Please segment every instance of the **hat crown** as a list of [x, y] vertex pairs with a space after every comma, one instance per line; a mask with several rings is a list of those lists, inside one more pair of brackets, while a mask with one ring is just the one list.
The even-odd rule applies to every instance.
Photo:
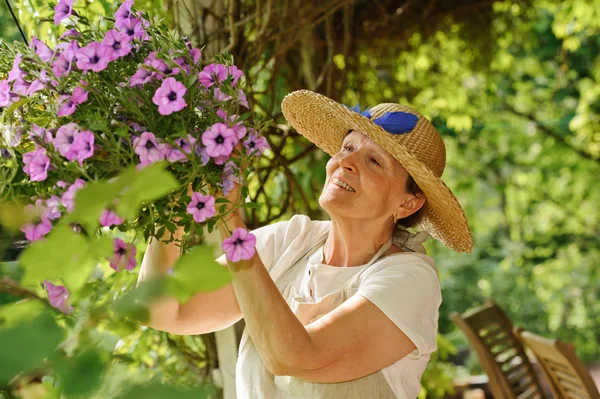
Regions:
[[445, 167], [446, 159], [446, 149], [440, 134], [430, 121], [412, 107], [400, 104], [392, 103], [383, 103], [375, 106], [369, 110], [371, 121], [383, 116], [388, 113], [399, 112], [409, 113], [418, 117], [418, 121], [411, 131], [403, 134], [390, 134], [391, 138], [401, 144], [421, 162], [429, 168], [436, 176], [441, 177]]

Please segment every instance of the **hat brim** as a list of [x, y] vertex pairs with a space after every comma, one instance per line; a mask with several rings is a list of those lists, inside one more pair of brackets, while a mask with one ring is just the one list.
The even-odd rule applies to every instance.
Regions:
[[366, 117], [327, 97], [308, 90], [299, 90], [289, 94], [282, 100], [282, 111], [285, 118], [300, 134], [332, 156], [338, 153], [349, 130], [356, 130], [366, 135], [392, 155], [407, 171], [411, 175], [426, 197], [425, 214], [419, 226], [449, 248], [459, 252], [471, 252], [473, 245], [473, 240], [465, 213], [456, 198], [446, 184], [425, 165], [409, 152], [405, 146], [394, 139], [392, 135]]

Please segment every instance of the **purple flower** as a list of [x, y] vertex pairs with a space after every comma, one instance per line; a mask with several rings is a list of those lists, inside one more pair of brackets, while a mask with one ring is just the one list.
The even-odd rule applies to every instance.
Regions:
[[39, 149], [23, 154], [23, 162], [24, 164], [23, 169], [26, 174], [30, 176], [30, 181], [42, 181], [46, 180], [47, 176], [47, 172], [50, 165], [50, 160], [46, 153], [45, 149]]
[[43, 81], [46, 80], [46, 71], [45, 69], [40, 73], [40, 77], [37, 79], [35, 79], [27, 89], [26, 91], [26, 95], [30, 96], [31, 95], [38, 91], [43, 89], [44, 85]]
[[199, 74], [199, 80], [202, 85], [206, 88], [210, 87], [216, 83], [219, 83], [226, 79], [228, 75], [228, 70], [226, 66], [222, 64], [217, 64], [213, 63], [206, 66]]
[[198, 144], [195, 149], [195, 151], [196, 155], [200, 157], [202, 166], [206, 166], [210, 160], [210, 157], [207, 152], [206, 148], [202, 148]]
[[182, 83], [177, 81], [172, 77], [165, 79], [161, 85], [156, 91], [153, 97], [153, 103], [159, 106], [158, 110], [161, 115], [170, 115], [171, 113], [179, 111], [187, 105], [183, 98], [187, 91]]
[[140, 67], [135, 73], [132, 77], [130, 81], [130, 87], [133, 87], [137, 85], [141, 85], [148, 82], [152, 79], [152, 72], [142, 67]]
[[219, 88], [215, 88], [214, 91], [214, 99], [218, 102], [222, 102], [227, 101], [232, 99], [232, 96], [226, 94], [222, 92]]
[[40, 239], [46, 236], [51, 230], [52, 226], [50, 221], [46, 215], [42, 214], [41, 219], [39, 223], [28, 223], [21, 227], [20, 231], [24, 232], [27, 240], [32, 242]]
[[51, 283], [49, 281], [45, 281], [45, 287], [47, 291], [50, 304], [54, 307], [58, 309], [62, 312], [66, 314], [70, 314], [75, 310], [69, 303], [68, 299], [70, 294], [65, 286], [55, 286]]
[[68, 46], [52, 63], [52, 69], [55, 74], [58, 78], [68, 75], [71, 69], [73, 60], [76, 59], [75, 55], [79, 49], [79, 45], [76, 41], [72, 41]]
[[232, 262], [237, 262], [241, 260], [249, 260], [254, 256], [255, 252], [256, 238], [253, 234], [242, 228], [236, 228], [233, 232], [231, 237], [224, 240], [222, 244], [222, 248], [225, 253], [228, 260]]
[[34, 36], [31, 41], [30, 46], [39, 57], [45, 62], [50, 62], [54, 56], [54, 52], [48, 48], [48, 47], [45, 43], [38, 39]]
[[102, 46], [106, 47], [112, 54], [111, 61], [113, 61], [130, 53], [131, 49], [131, 45], [129, 43], [131, 39], [126, 33], [113, 30], [115, 29], [107, 31], [105, 37], [102, 41]]
[[127, 244], [119, 238], [114, 238], [114, 254], [109, 260], [110, 265], [115, 271], [126, 270], [130, 271], [134, 269], [136, 265], [135, 254], [136, 256], [136, 250], [135, 245], [131, 243]]
[[145, 33], [142, 25], [142, 21], [138, 18], [128, 18], [122, 20], [117, 24], [114, 25], [120, 32], [124, 32], [131, 39], [138, 37], [143, 38]]
[[[82, 87], [79, 86], [74, 89], [72, 96], [72, 101], [77, 105], [84, 103], [88, 98], [88, 92]], [[87, 82], [79, 82], [85, 86], [87, 86]]]
[[57, 132], [55, 137], [52, 142], [55, 148], [57, 148], [59, 152], [62, 156], [66, 156], [70, 146], [74, 142], [76, 137], [79, 133], [78, 129], [78, 125], [75, 123], [70, 123], [60, 127]]
[[114, 211], [109, 210], [105, 210], [101, 215], [99, 220], [101, 225], [107, 227], [109, 227], [113, 225], [118, 225], [122, 224], [124, 220], [117, 215]]
[[38, 140], [41, 143], [51, 143], [52, 141], [52, 134], [47, 130], [42, 127], [40, 127], [33, 123], [32, 130], [29, 134], [33, 141], [37, 144]]
[[216, 212], [215, 207], [215, 197], [208, 195], [204, 195], [198, 192], [193, 192], [191, 198], [192, 198], [186, 209], [188, 213], [192, 215], [194, 220], [198, 223], [202, 223], [207, 219], [214, 216]]
[[85, 182], [81, 179], [77, 179], [72, 185], [68, 187], [64, 194], [62, 195], [61, 200], [68, 212], [72, 212], [75, 206], [75, 196], [77, 191], [85, 186]]
[[0, 81], [0, 107], [4, 107], [7, 106], [12, 103], [12, 98], [10, 93], [11, 87], [10, 88], [10, 83], [6, 79]]
[[233, 65], [229, 67], [229, 73], [232, 78], [233, 78], [232, 82], [232, 86], [235, 86], [239, 79], [244, 75], [243, 72], [234, 65]]
[[115, 16], [115, 25], [119, 25], [122, 20], [128, 19], [134, 17], [134, 16], [131, 12], [131, 8], [134, 4], [134, 0], [126, 0], [126, 1], [122, 3], [116, 12], [114, 18]]
[[248, 154], [252, 155], [256, 151], [255, 156], [260, 156], [265, 150], [270, 148], [270, 147], [265, 137], [259, 136], [254, 133], [254, 131], [251, 131], [247, 139], [243, 143], [243, 144], [247, 150]]
[[54, 9], [55, 11], [54, 21], [55, 25], [59, 25], [60, 22], [71, 15], [73, 10], [72, 11], [73, 4], [75, 0], [59, 0], [57, 4]]
[[197, 139], [189, 134], [187, 136], [187, 140], [183, 138], [179, 138], [175, 139], [175, 143], [181, 148], [173, 147], [169, 148], [166, 153], [166, 157], [169, 162], [178, 162], [176, 161], [187, 162], [188, 160], [186, 154], [190, 155], [192, 151], [191, 149], [194, 145]]
[[57, 195], [52, 195], [50, 198], [45, 201], [46, 211], [46, 215], [49, 220], [54, 220], [60, 218], [60, 217], [62, 213], [60, 210], [61, 200]]
[[133, 140], [134, 151], [140, 158], [141, 165], [146, 165], [154, 162], [161, 161], [165, 159], [164, 144], [157, 143], [156, 139], [154, 134], [150, 132], [143, 132], [140, 137]]
[[166, 63], [162, 60], [158, 59], [150, 60], [149, 66], [161, 72], [159, 73], [153, 73], [153, 76], [159, 79], [162, 79], [163, 75], [177, 75], [181, 69], [177, 68], [172, 68]]
[[94, 150], [94, 135], [91, 131], [87, 130], [81, 132], [75, 136], [75, 140], [69, 148], [65, 156], [69, 161], [78, 160], [81, 166], [83, 166], [83, 161], [93, 156]]
[[13, 65], [11, 70], [8, 75], [8, 79], [7, 77], [8, 82], [15, 81], [22, 81], [24, 72], [20, 69], [21, 55], [22, 54], [17, 54], [13, 62]]
[[80, 36], [80, 34], [76, 29], [72, 28], [64, 32], [58, 39], [59, 40], [61, 40], [68, 37], [75, 37]]
[[239, 183], [239, 178], [235, 175], [236, 166], [234, 162], [230, 161], [225, 164], [222, 176], [222, 181], [219, 185], [225, 196], [228, 196], [231, 191], [235, 186], [235, 184]]
[[223, 123], [215, 123], [207, 130], [202, 135], [202, 143], [206, 148], [208, 155], [214, 158], [222, 155], [227, 157], [233, 151], [233, 147], [237, 144], [237, 138], [234, 131], [225, 124]]
[[31, 84], [30, 83], [23, 80], [15, 80], [13, 84], [13, 91], [18, 94], [25, 96], [27, 95], [27, 91], [28, 91]]
[[201, 52], [200, 50], [196, 48], [192, 48], [189, 52], [190, 56], [191, 56], [194, 63], [195, 64], [197, 64], [199, 61], [201, 57]]
[[245, 126], [241, 122], [235, 123], [239, 118], [235, 114], [230, 117], [226, 114], [224, 110], [220, 109], [216, 113], [223, 120], [232, 124], [230, 127], [236, 134], [237, 139], [241, 140], [245, 136], [247, 131]]
[[244, 93], [241, 89], [239, 89], [238, 94], [238, 100], [239, 104], [243, 106], [248, 109], [250, 108], [246, 97]]
[[93, 70], [91, 71], [98, 72], [104, 70], [108, 65], [112, 56], [112, 50], [102, 46], [102, 44], [98, 42], [93, 42], [76, 51], [76, 57], [77, 59], [76, 64], [78, 68], [84, 71]]

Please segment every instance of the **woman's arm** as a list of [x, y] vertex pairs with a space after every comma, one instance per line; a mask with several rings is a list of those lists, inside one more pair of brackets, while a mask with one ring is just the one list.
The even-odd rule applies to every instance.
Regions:
[[[194, 295], [185, 304], [181, 304], [174, 298], [165, 296], [154, 299], [149, 305], [150, 320], [146, 324], [155, 329], [181, 335], [200, 334], [220, 330], [230, 326], [241, 319], [242, 315], [231, 283], [217, 290], [209, 292], [201, 292]], [[143, 259], [137, 285], [150, 279], [164, 277], [178, 259], [180, 252], [177, 242], [165, 243], [152, 238], [149, 242]], [[177, 240], [181, 240], [183, 233], [183, 227], [179, 227], [174, 234]], [[224, 266], [227, 264], [224, 256], [219, 258], [217, 262]], [[163, 239], [167, 238], [170, 233], [167, 231]]]
[[[303, 326], [291, 310], [268, 273], [259, 256], [255, 254], [251, 260], [229, 263], [234, 290], [251, 337], [267, 368], [275, 375], [289, 375], [317, 382], [337, 382], [346, 381], [368, 375], [392, 364], [412, 352], [416, 345], [375, 305], [363, 297], [354, 296], [342, 305], [308, 326]], [[231, 218], [227, 225], [219, 224], [222, 240], [230, 236], [229, 232], [239, 227], [246, 228], [241, 218]]]

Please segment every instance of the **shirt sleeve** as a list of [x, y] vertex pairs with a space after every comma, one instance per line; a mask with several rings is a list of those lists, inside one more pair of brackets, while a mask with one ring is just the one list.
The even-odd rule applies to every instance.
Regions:
[[432, 266], [425, 261], [416, 257], [407, 262], [402, 260], [398, 263], [398, 256], [396, 256], [393, 264], [387, 264], [366, 276], [359, 286], [357, 294], [363, 296], [378, 307], [414, 344], [416, 348], [408, 357], [415, 358], [437, 351], [436, 337], [438, 328], [439, 310], [442, 301], [440, 283], [437, 275]]
[[250, 231], [256, 236], [256, 250], [267, 271], [271, 272], [274, 266], [286, 252], [296, 252], [296, 248], [305, 244], [306, 235], [311, 233], [314, 227], [323, 222], [313, 221], [307, 216], [303, 215], [294, 215], [290, 220], [278, 222]]

